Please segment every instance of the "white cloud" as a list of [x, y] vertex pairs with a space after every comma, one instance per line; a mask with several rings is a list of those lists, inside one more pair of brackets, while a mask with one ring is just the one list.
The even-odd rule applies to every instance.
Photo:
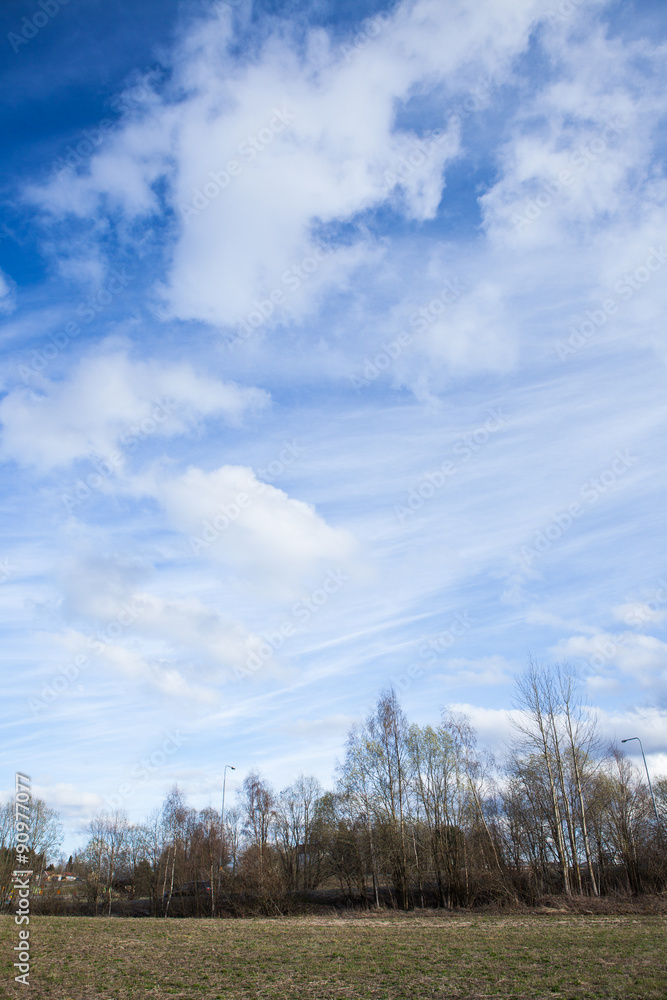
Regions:
[[259, 588], [267, 587], [276, 595], [288, 595], [321, 569], [322, 565], [345, 563], [353, 556], [356, 546], [353, 536], [346, 530], [329, 526], [311, 504], [289, 497], [284, 491], [258, 480], [251, 469], [243, 466], [225, 466], [209, 472], [192, 467], [181, 477], [146, 480], [139, 486], [149, 491], [165, 508], [172, 526], [189, 535], [192, 553], [226, 565], [250, 580]]
[[[156, 570], [138, 561], [124, 560], [117, 557], [77, 556], [66, 561], [61, 580], [62, 603], [61, 612], [66, 621], [87, 622], [89, 630], [86, 635], [79, 628], [62, 633], [57, 642], [66, 646], [71, 656], [94, 654], [119, 674], [137, 684], [147, 683], [169, 697], [194, 699], [203, 703], [217, 699], [220, 687], [237, 676], [237, 668], [243, 668], [250, 654], [260, 646], [262, 640], [229, 615], [207, 605], [196, 597], [164, 597], [138, 587]], [[270, 662], [262, 673], [275, 673], [278, 667]]]
[[[51, 641], [66, 649], [71, 658], [86, 656], [88, 664], [85, 668], [85, 687], [99, 692], [100, 680], [126, 682], [130, 690], [145, 687], [177, 705], [188, 702], [210, 707], [218, 704], [222, 687], [235, 677], [235, 668], [244, 666], [249, 653], [259, 645], [261, 639], [249, 635], [241, 626], [195, 602], [164, 602], [150, 593], [129, 594], [119, 606], [115, 618], [90, 621], [90, 632], [72, 629], [48, 636]], [[42, 700], [37, 711], [45, 712], [54, 698], [42, 689], [38, 692]]]
[[54, 784], [35, 784], [32, 789], [33, 796], [37, 798], [43, 798], [51, 808], [62, 810], [67, 814], [76, 813], [85, 816], [89, 811], [99, 808], [102, 803], [102, 797], [97, 793], [88, 792], [70, 783], [58, 782]]
[[501, 753], [513, 732], [511, 723], [512, 717], [521, 713], [501, 708], [495, 709], [482, 707], [469, 703], [454, 703], [448, 706], [455, 714], [459, 712], [467, 716], [478, 735], [480, 745], [489, 747], [496, 753]]
[[168, 664], [152, 662], [139, 652], [121, 645], [108, 644], [104, 646], [97, 655], [102, 663], [133, 684], [146, 683], [168, 697], [179, 699], [192, 698], [204, 704], [210, 700], [211, 693], [202, 686], [188, 683], [179, 670]]
[[12, 312], [15, 307], [15, 298], [13, 289], [8, 279], [2, 271], [0, 271], [0, 314]]
[[[604, 739], [611, 743], [619, 744], [622, 739], [638, 737], [642, 740], [646, 754], [653, 756], [657, 766], [665, 757], [665, 734], [667, 730], [667, 709], [653, 706], [637, 708], [633, 707], [608, 710], [601, 709], [595, 710], [600, 731]], [[624, 753], [632, 757], [638, 756], [641, 763], [640, 749], [635, 741], [621, 747]]]
[[[657, 624], [667, 619], [667, 608], [662, 608], [654, 606], [646, 602], [638, 601], [632, 601], [617, 606], [612, 609], [614, 617], [625, 625], [634, 626], [638, 626], [649, 623], [653, 623]], [[657, 604], [654, 599], [653, 604]]]
[[437, 675], [447, 683], [454, 683], [470, 687], [485, 687], [505, 684], [511, 680], [516, 669], [501, 656], [497, 655], [474, 659], [460, 657], [447, 659], [444, 665], [445, 671], [439, 670]]
[[[72, 174], [27, 192], [30, 198], [55, 215], [95, 215], [104, 203], [121, 209], [127, 219], [157, 211], [154, 181], [166, 175], [170, 202], [179, 217], [179, 230], [162, 294], [173, 316], [230, 325], [243, 318], [274, 289], [284, 290], [280, 276], [311, 253], [318, 241], [314, 231], [323, 225], [351, 220], [389, 200], [404, 217], [421, 221], [434, 218], [444, 186], [443, 169], [459, 154], [459, 122], [445, 115], [430, 126], [441, 131], [437, 142], [426, 141], [423, 134], [396, 125], [397, 110], [421, 93], [438, 91], [461, 100], [494, 74], [502, 74], [525, 45], [541, 4], [535, 0], [488, 0], [473, 7], [462, 2], [445, 12], [437, 0], [400, 4], [379, 32], [349, 59], [340, 53], [321, 30], [312, 32], [304, 56], [288, 35], [271, 37], [257, 58], [237, 65], [228, 49], [231, 38], [230, 19], [223, 13], [192, 28], [175, 55], [172, 91], [148, 98], [145, 116], [118, 130], [80, 176]], [[280, 307], [298, 313], [298, 301], [292, 297]], [[323, 272], [317, 280], [330, 285], [333, 275]], [[333, 257], [345, 261], [346, 250]]]
[[664, 212], [664, 196], [645, 174], [636, 176], [637, 163], [649, 161], [659, 126], [662, 103], [653, 89], [642, 86], [643, 73], [661, 55], [642, 40], [632, 44], [607, 37], [604, 26], [594, 21], [594, 11], [583, 8], [559, 30], [554, 24], [540, 34], [540, 42], [556, 71], [553, 77], [522, 101], [511, 124], [511, 135], [500, 152], [503, 171], [494, 187], [480, 199], [488, 232], [501, 243], [529, 250], [572, 241], [574, 233], [585, 239], [600, 229], [641, 225], [657, 195]]
[[29, 341], [34, 337], [43, 336], [56, 328], [58, 324], [68, 318], [66, 310], [61, 306], [50, 306], [30, 310], [21, 310], [10, 320], [4, 320], [0, 328], [0, 336], [3, 342], [11, 342]]
[[517, 356], [517, 338], [507, 314], [504, 287], [496, 281], [477, 280], [471, 288], [446, 310], [444, 318], [430, 324], [418, 339], [417, 346], [426, 359], [451, 373], [466, 374], [480, 370], [507, 371], [514, 366]]
[[659, 697], [667, 691], [667, 644], [656, 637], [627, 631], [617, 634], [600, 631], [595, 634], [586, 636], [580, 635], [560, 640], [554, 649], [555, 654], [560, 658], [584, 658], [596, 669], [607, 668], [613, 665], [625, 675], [634, 679], [645, 688], [651, 688]]
[[43, 380], [38, 393], [17, 387], [0, 402], [0, 420], [4, 427], [2, 449], [4, 458], [48, 470], [87, 457], [107, 458], [121, 447], [135, 448], [140, 439], [154, 435], [166, 437], [184, 433], [205, 417], [220, 417], [235, 424], [248, 412], [264, 406], [269, 398], [262, 390], [241, 387], [198, 374], [187, 364], [164, 364], [156, 360], [132, 361], [123, 350], [108, 349], [84, 358], [67, 379], [58, 382]]

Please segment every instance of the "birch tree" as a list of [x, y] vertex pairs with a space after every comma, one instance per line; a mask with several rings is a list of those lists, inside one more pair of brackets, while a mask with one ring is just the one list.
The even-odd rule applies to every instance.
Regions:
[[524, 755], [536, 755], [544, 766], [544, 773], [548, 781], [549, 821], [558, 859], [565, 895], [571, 895], [570, 864], [564, 834], [562, 800], [559, 791], [559, 754], [554, 745], [553, 705], [544, 669], [531, 659], [525, 671], [517, 680], [516, 702], [518, 710], [512, 718], [515, 736], [513, 749], [516, 763]]

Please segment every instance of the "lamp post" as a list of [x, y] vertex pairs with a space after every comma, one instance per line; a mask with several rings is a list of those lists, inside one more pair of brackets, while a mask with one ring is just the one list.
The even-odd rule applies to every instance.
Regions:
[[625, 739], [620, 742], [624, 744], [635, 740], [640, 743], [640, 747], [644, 763], [650, 792], [657, 823], [658, 831], [662, 830], [656, 805], [651, 781], [645, 755], [643, 749], [643, 745], [641, 739], [636, 737]]
[[226, 779], [226, 772], [228, 769], [235, 770], [235, 767], [231, 765], [225, 765], [223, 775], [223, 787], [221, 813], [220, 836], [219, 867], [218, 865], [218, 891], [220, 886], [220, 872], [222, 865], [222, 848], [224, 832], [224, 815], [225, 801]]

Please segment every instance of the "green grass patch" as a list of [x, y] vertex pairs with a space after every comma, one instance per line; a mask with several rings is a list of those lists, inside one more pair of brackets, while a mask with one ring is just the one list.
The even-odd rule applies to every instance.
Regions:
[[1, 918], [2, 960], [0, 1000], [31, 996], [46, 1000], [160, 1000], [164, 998], [215, 1000], [391, 1000], [433, 998], [464, 1000], [519, 998], [526, 1000], [629, 1000], [663, 1000], [667, 995], [667, 941], [665, 917], [558, 915], [505, 916], [425, 914], [398, 915], [381, 913], [376, 916], [293, 918], [273, 920], [183, 920], [35, 917], [30, 922], [32, 962], [29, 988], [13, 983], [12, 950], [18, 931], [11, 918]]

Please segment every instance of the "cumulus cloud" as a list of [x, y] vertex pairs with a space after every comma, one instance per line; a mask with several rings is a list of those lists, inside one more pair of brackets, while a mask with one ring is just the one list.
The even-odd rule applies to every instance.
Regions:
[[[539, 43], [558, 71], [535, 92], [526, 94], [511, 121], [509, 138], [499, 152], [502, 172], [494, 186], [480, 199], [487, 230], [494, 239], [530, 250], [596, 234], [598, 229], [630, 224], [633, 228], [647, 216], [646, 210], [656, 197], [664, 204], [664, 196], [646, 175], [635, 177], [637, 163], [650, 161], [662, 110], [658, 95], [640, 82], [660, 57], [658, 48], [653, 49], [643, 41], [622, 43], [609, 37], [605, 26], [595, 21], [595, 12], [583, 7], [574, 18], [551, 24], [540, 33]], [[586, 25], [585, 39], [580, 33]]]
[[554, 649], [557, 656], [562, 659], [573, 658], [585, 658], [594, 669], [604, 669], [614, 665], [625, 675], [634, 679], [645, 688], [651, 689], [658, 697], [663, 697], [667, 689], [667, 643], [653, 636], [625, 631], [617, 634], [600, 631], [592, 635], [579, 635], [560, 640]]
[[15, 388], [0, 402], [0, 420], [3, 426], [2, 456], [47, 471], [85, 457], [106, 457], [121, 447], [136, 448], [139, 440], [148, 436], [168, 437], [184, 433], [204, 418], [219, 417], [235, 424], [246, 414], [267, 404], [268, 396], [263, 391], [221, 382], [209, 376], [198, 374], [186, 363], [168, 365], [156, 360], [138, 361], [130, 359], [124, 351], [111, 349], [85, 357], [65, 380], [59, 381], [43, 380], [38, 391]]
[[[644, 708], [630, 707], [626, 709], [605, 710], [591, 707], [588, 711], [595, 720], [604, 745], [620, 741], [627, 736], [640, 736], [645, 743], [646, 751], [654, 754], [657, 761], [660, 756], [664, 756], [665, 741], [664, 736], [667, 713], [664, 709], [656, 707]], [[457, 703], [450, 706], [454, 712], [461, 712], [468, 717], [479, 736], [480, 745], [488, 746], [500, 759], [513, 735], [512, 719], [520, 720], [522, 713], [515, 709], [510, 710], [481, 707], [471, 703]], [[633, 743], [624, 748], [629, 755], [633, 755]]]
[[[27, 190], [27, 197], [53, 216], [134, 221], [162, 212], [158, 185], [174, 218], [164, 272], [155, 284], [165, 316], [199, 320], [244, 332], [304, 318], [352, 282], [371, 285], [388, 265], [366, 223], [374, 211], [387, 208], [407, 221], [427, 222], [447, 203], [446, 174], [456, 160], [490, 154], [466, 129], [489, 106], [503, 125], [491, 154], [496, 168], [477, 196], [482, 225], [471, 259], [459, 244], [449, 256], [460, 262], [466, 288], [447, 313], [416, 334], [411, 359], [399, 358], [391, 376], [425, 398], [452, 374], [511, 370], [525, 350], [538, 351], [543, 326], [565, 330], [576, 319], [552, 293], [560, 283], [570, 283], [570, 300], [578, 294], [603, 301], [628, 267], [634, 272], [664, 231], [666, 188], [654, 156], [660, 133], [661, 100], [656, 88], [644, 85], [662, 57], [659, 46], [613, 38], [596, 19], [601, 3], [576, 5], [565, 18], [539, 0], [488, 0], [476, 5], [416, 0], [368, 22], [358, 43], [337, 46], [323, 29], [311, 29], [304, 44], [288, 23], [278, 25], [249, 59], [237, 60], [231, 12], [222, 5], [191, 25], [172, 54], [169, 85], [145, 78], [143, 105], [76, 172]], [[625, 308], [625, 322], [662, 355], [667, 350], [658, 317], [664, 314], [665, 284], [656, 280]], [[443, 257], [424, 246], [408, 281], [397, 271], [396, 293], [407, 305], [414, 299], [416, 273], [428, 273]], [[554, 71], [539, 81], [516, 70], [530, 43]], [[353, 323], [370, 343], [383, 336], [374, 299]], [[571, 248], [567, 259], [552, 252], [564, 244]], [[100, 252], [93, 227], [91, 256]], [[516, 88], [518, 98], [508, 98], [504, 84]]]
[[159, 477], [143, 481], [142, 488], [151, 493], [164, 507], [172, 525], [188, 535], [191, 553], [243, 572], [257, 587], [268, 586], [275, 594], [288, 594], [327, 564], [345, 563], [353, 556], [356, 546], [353, 536], [345, 529], [332, 527], [319, 515], [313, 505], [291, 497], [282, 490], [258, 480], [252, 469], [241, 466], [223, 466], [209, 473], [193, 466], [183, 475], [175, 478]]
[[[117, 131], [81, 172], [30, 189], [27, 196], [52, 214], [90, 216], [109, 204], [129, 219], [158, 211], [155, 181], [167, 179], [167, 198], [177, 217], [176, 238], [162, 294], [171, 315], [228, 325], [241, 320], [274, 290], [285, 291], [281, 277], [314, 250], [329, 226], [357, 220], [364, 212], [388, 202], [405, 218], [422, 222], [435, 217], [445, 184], [444, 171], [460, 153], [460, 117], [440, 113], [420, 129], [400, 124], [397, 113], [424, 92], [439, 92], [443, 101], [452, 105], [505, 68], [525, 46], [541, 5], [535, 0], [488, 0], [474, 7], [460, 2], [444, 16], [438, 0], [418, 0], [378, 19], [377, 31], [369, 28], [363, 46], [342, 52], [322, 30], [312, 31], [304, 50], [287, 29], [271, 37], [257, 56], [240, 65], [230, 54], [231, 19], [224, 9], [193, 27], [174, 55], [172, 86], [147, 97], [145, 112]], [[296, 297], [280, 303], [290, 314], [298, 306]], [[317, 281], [332, 282], [324, 268]]]
[[[618, 743], [621, 739], [637, 736], [641, 738], [646, 753], [653, 755], [656, 762], [662, 757], [663, 764], [657, 768], [658, 773], [664, 773], [665, 747], [665, 734], [667, 730], [667, 709], [655, 706], [648, 707], [607, 710], [601, 709], [596, 710], [597, 721], [602, 737], [609, 743]], [[637, 743], [631, 743], [622, 748], [629, 756], [640, 755]]]

